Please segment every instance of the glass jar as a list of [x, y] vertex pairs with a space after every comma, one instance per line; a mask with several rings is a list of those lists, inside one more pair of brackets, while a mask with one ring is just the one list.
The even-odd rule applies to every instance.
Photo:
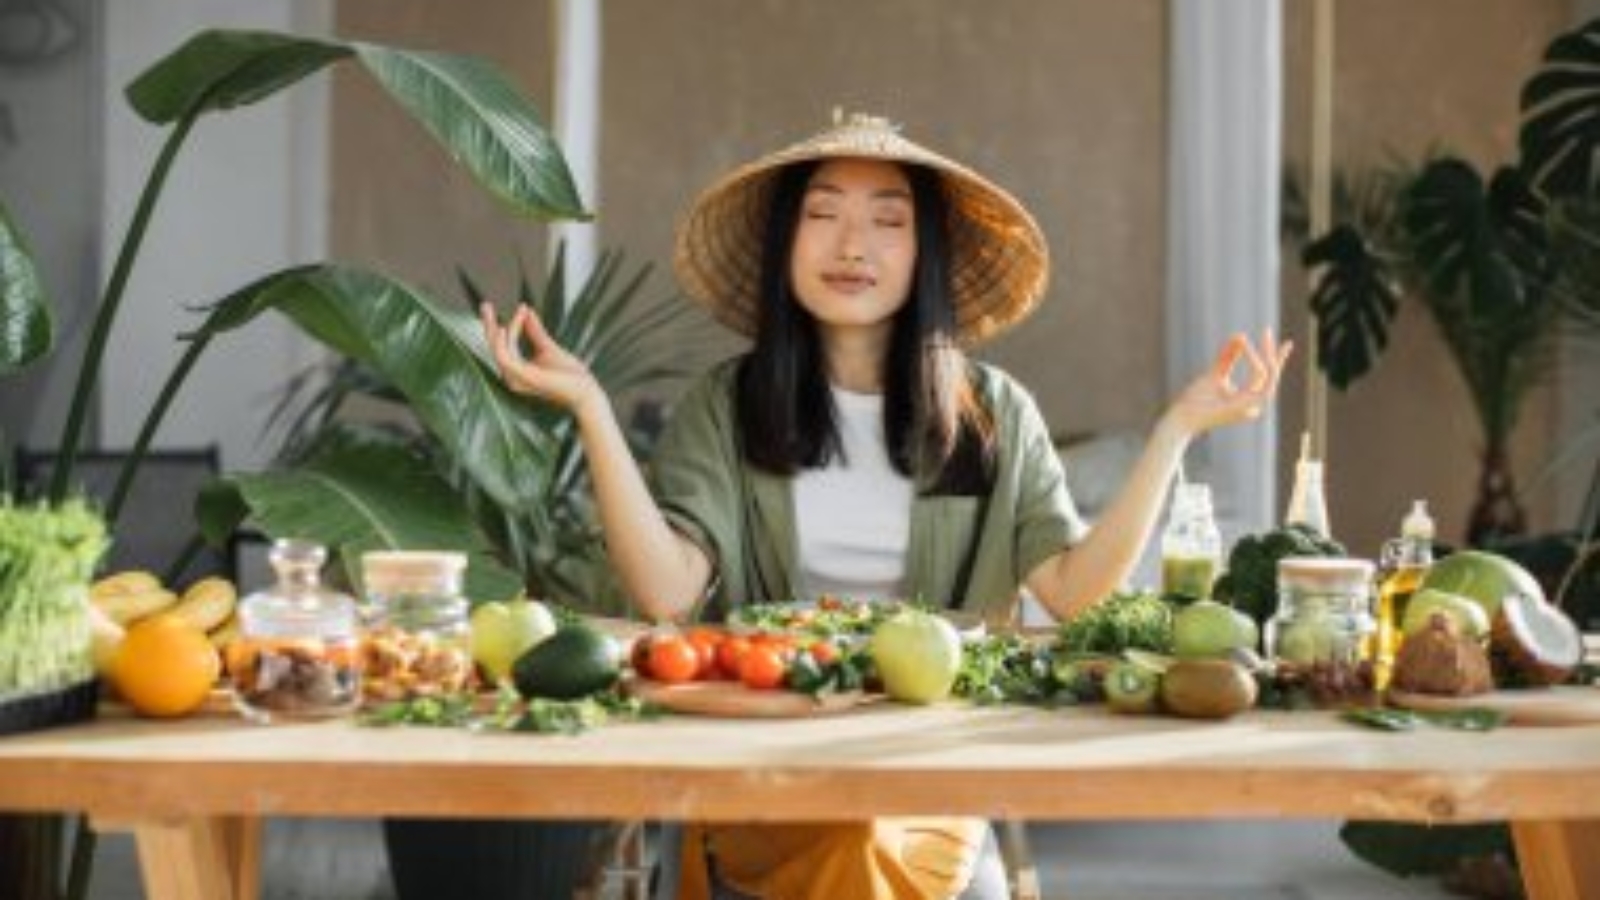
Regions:
[[1161, 536], [1161, 589], [1164, 594], [1181, 596], [1191, 600], [1209, 599], [1221, 565], [1222, 541], [1213, 513], [1211, 490], [1207, 484], [1184, 482], [1175, 486], [1167, 525]]
[[278, 578], [274, 586], [244, 598], [239, 607], [239, 638], [228, 647], [228, 670], [233, 682], [236, 707], [249, 719], [265, 723], [277, 717], [317, 717], [351, 712], [359, 702], [361, 677], [358, 654], [358, 617], [353, 598], [323, 586], [319, 576], [328, 556], [321, 545], [293, 539], [275, 541], [268, 558]]
[[368, 623], [362, 646], [365, 698], [371, 702], [460, 693], [471, 687], [474, 673], [468, 603], [461, 590], [467, 562], [466, 554], [453, 552], [381, 551], [362, 555], [363, 582]]
[[1275, 663], [1275, 682], [1287, 693], [1321, 708], [1371, 704], [1376, 686], [1374, 659], [1377, 649], [1372, 589], [1373, 565], [1366, 560], [1346, 558], [1286, 558], [1278, 561], [1278, 612], [1266, 623], [1266, 650]]

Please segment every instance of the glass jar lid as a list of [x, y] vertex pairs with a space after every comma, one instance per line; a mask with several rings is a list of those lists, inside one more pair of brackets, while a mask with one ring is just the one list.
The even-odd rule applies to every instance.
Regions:
[[1373, 563], [1364, 559], [1335, 557], [1289, 557], [1278, 561], [1278, 578], [1283, 588], [1307, 590], [1320, 592], [1363, 593], [1369, 590], [1374, 571]]
[[460, 592], [462, 579], [468, 562], [466, 553], [445, 551], [374, 551], [362, 554], [363, 583], [366, 593], [384, 595], [416, 593], [455, 594]]

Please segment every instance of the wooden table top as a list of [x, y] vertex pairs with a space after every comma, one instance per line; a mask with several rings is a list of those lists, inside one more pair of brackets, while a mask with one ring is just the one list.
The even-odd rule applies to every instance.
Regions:
[[1428, 729], [1405, 733], [1378, 732], [1341, 722], [1331, 712], [1254, 712], [1222, 724], [1112, 715], [1097, 707], [1055, 711], [951, 704], [918, 709], [883, 703], [836, 717], [764, 721], [677, 717], [613, 724], [576, 736], [470, 732], [462, 729], [368, 728], [347, 720], [256, 726], [222, 714], [169, 722], [107, 717], [85, 725], [0, 738], [0, 809], [84, 809], [101, 817], [247, 814], [351, 816], [410, 815], [795, 820], [938, 813], [1033, 819], [1259, 818], [1353, 817], [1441, 822], [1511, 819], [1600, 819], [1600, 726], [1503, 729], [1487, 734]]

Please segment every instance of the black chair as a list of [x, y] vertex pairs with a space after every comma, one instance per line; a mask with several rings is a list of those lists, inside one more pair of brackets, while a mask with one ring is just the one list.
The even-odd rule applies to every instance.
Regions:
[[[220, 551], [200, 542], [194, 507], [201, 488], [220, 473], [220, 450], [213, 445], [201, 448], [152, 450], [145, 454], [132, 481], [113, 530], [113, 541], [102, 570], [112, 572], [135, 568], [152, 571], [169, 584], [186, 585], [211, 574], [236, 579], [236, 552], [232, 545]], [[127, 457], [125, 453], [98, 451], [79, 454], [73, 462], [70, 490], [104, 507], [110, 500]], [[12, 475], [20, 497], [38, 497], [48, 491], [56, 457], [55, 453], [18, 447]]]

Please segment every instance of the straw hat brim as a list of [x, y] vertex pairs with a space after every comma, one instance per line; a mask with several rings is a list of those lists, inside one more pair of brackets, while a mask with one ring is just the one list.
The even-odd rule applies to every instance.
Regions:
[[948, 197], [950, 269], [958, 339], [968, 346], [986, 341], [1027, 317], [1042, 299], [1048, 283], [1049, 255], [1044, 235], [1033, 218], [1011, 194], [966, 167], [903, 138], [882, 120], [858, 117], [810, 139], [740, 167], [705, 190], [690, 207], [677, 232], [673, 266], [684, 290], [726, 326], [749, 337], [757, 330], [762, 245], [773, 192], [780, 169], [795, 163], [840, 158], [878, 159], [927, 167], [940, 175]]

